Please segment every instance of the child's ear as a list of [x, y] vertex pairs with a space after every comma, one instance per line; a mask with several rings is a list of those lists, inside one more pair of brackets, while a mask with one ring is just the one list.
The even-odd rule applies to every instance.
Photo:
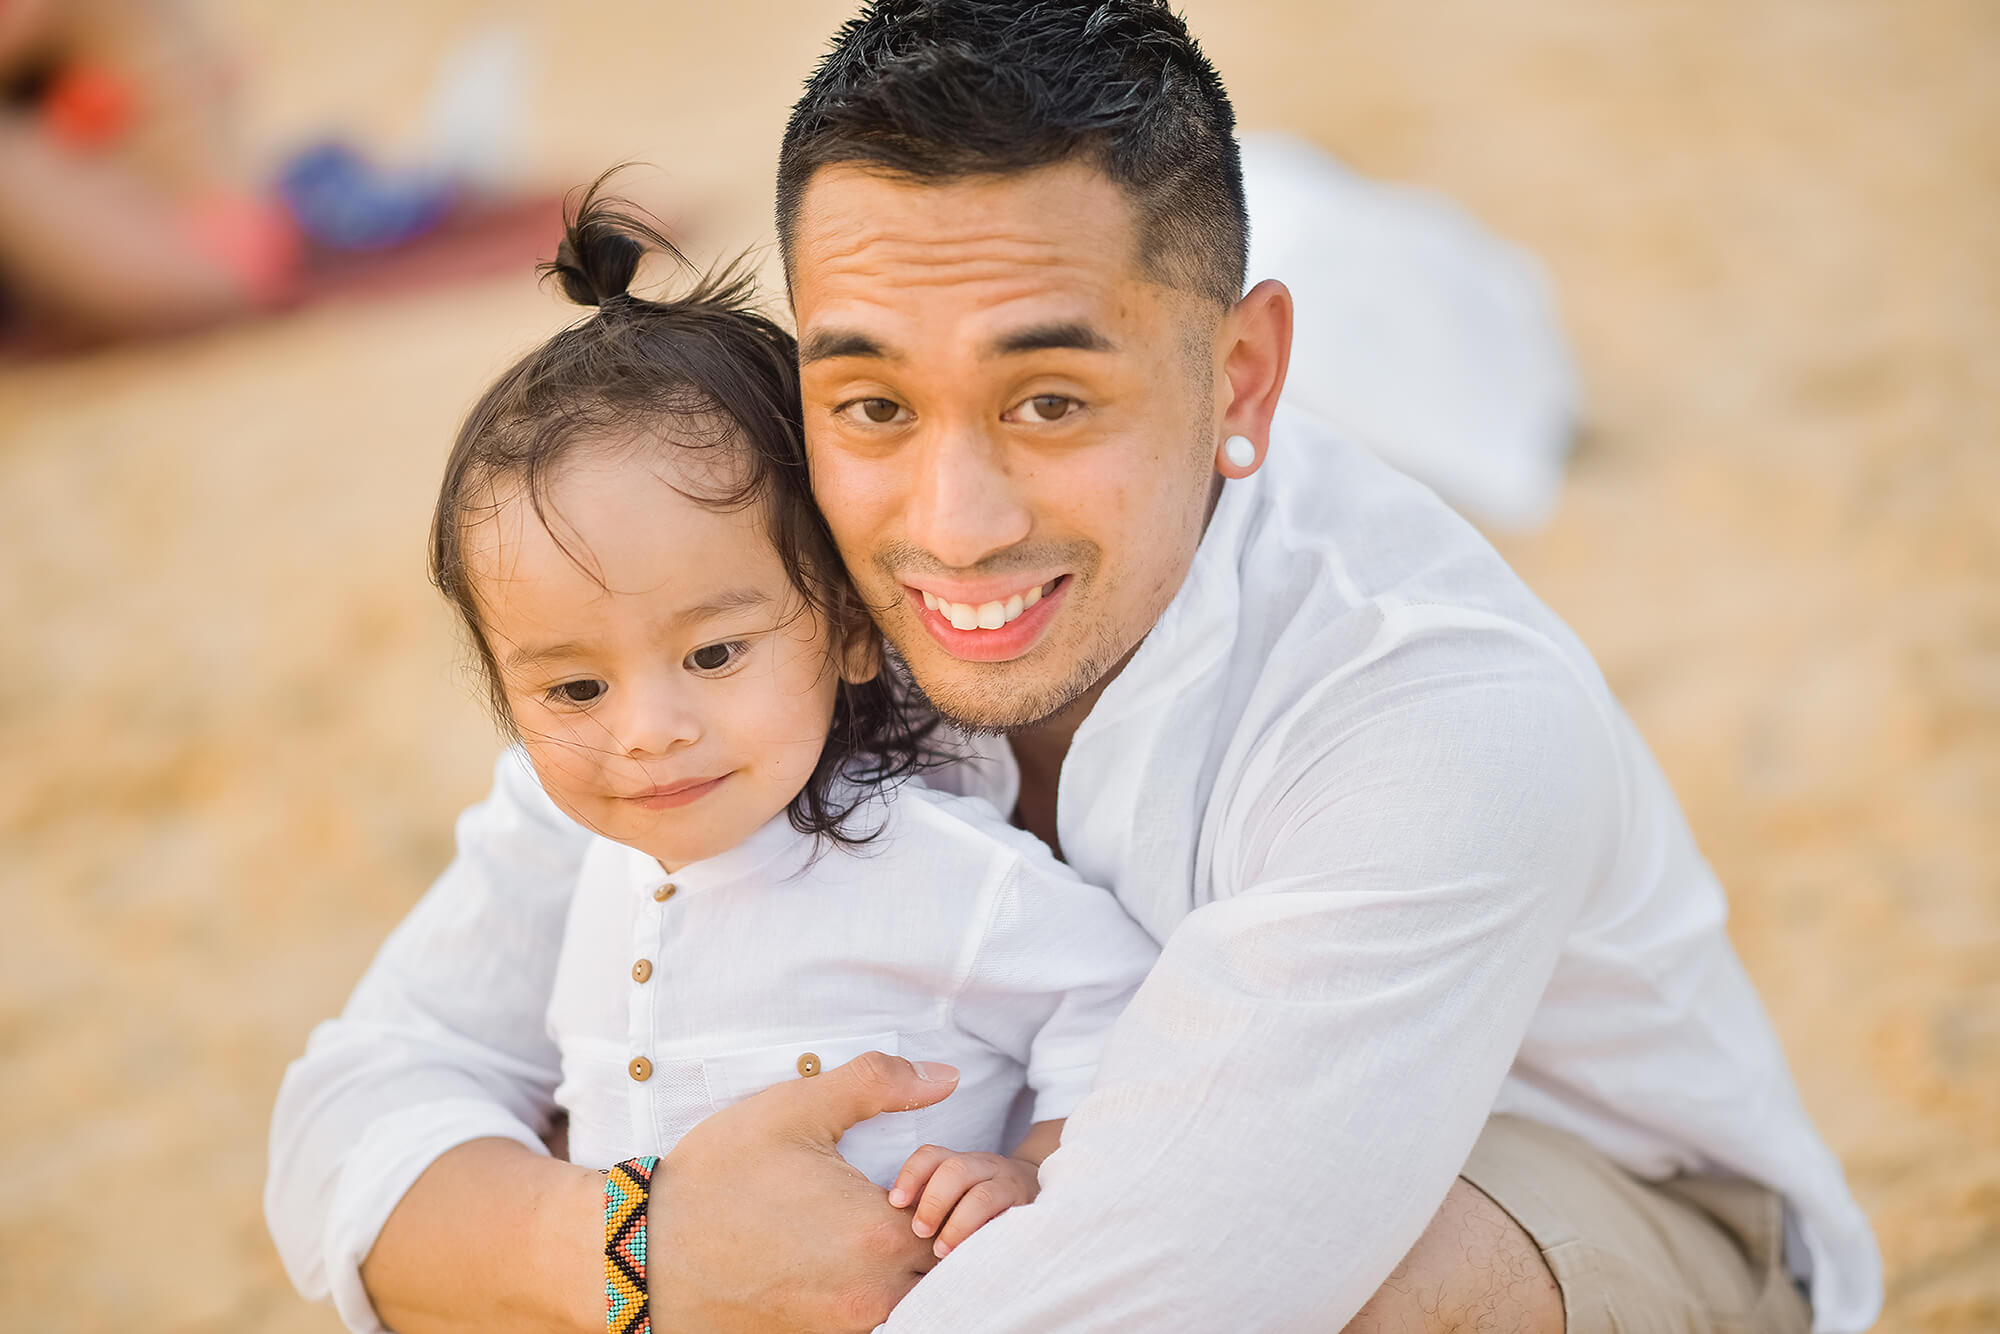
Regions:
[[842, 680], [849, 684], [858, 685], [874, 680], [882, 671], [883, 659], [880, 636], [871, 619], [864, 614], [857, 615], [841, 646], [839, 667]]

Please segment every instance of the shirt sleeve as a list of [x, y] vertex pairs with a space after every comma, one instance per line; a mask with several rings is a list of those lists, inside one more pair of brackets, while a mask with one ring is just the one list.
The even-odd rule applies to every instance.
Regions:
[[1084, 882], [1028, 835], [1019, 835], [1019, 842], [1033, 842], [1033, 848], [1014, 859], [1001, 882], [971, 971], [954, 1007], [958, 1024], [969, 1033], [1024, 1062], [1035, 1122], [1066, 1118], [1089, 1089], [1111, 1028], [1158, 957], [1158, 946], [1105, 889]]
[[919, 1285], [882, 1328], [892, 1334], [1083, 1334], [1135, 1329], [1322, 1331], [1341, 1328], [1380, 1286], [1432, 1217], [1478, 1136], [1589, 886], [1615, 850], [1622, 803], [1616, 752], [1597, 694], [1550, 651], [1474, 652], [1418, 643], [1396, 647], [1301, 704], [1272, 741], [1261, 775], [1230, 794], [1212, 901], [1188, 914], [1110, 1036], [1093, 1088], [1071, 1116], [1036, 1203], [1009, 1211], [976, 1233]]
[[497, 763], [491, 795], [459, 818], [456, 858], [382, 948], [340, 1016], [320, 1025], [283, 1079], [273, 1116], [265, 1214], [288, 1275], [303, 1296], [332, 1300], [350, 1330], [381, 1330], [358, 1273], [384, 1222], [417, 1177], [445, 1151], [474, 1139], [501, 1136], [538, 1150], [551, 1123], [559, 1063], [544, 1023], [568, 905], [589, 836], [548, 801], [519, 750], [510, 750]]

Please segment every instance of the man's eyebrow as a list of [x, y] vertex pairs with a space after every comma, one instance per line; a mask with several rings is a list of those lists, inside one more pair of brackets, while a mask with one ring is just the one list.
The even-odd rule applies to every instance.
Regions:
[[806, 365], [823, 360], [839, 358], [863, 358], [883, 360], [898, 360], [885, 347], [871, 336], [856, 331], [834, 328], [815, 331], [801, 343], [799, 355], [800, 365]]
[[1075, 350], [1093, 352], [1112, 352], [1116, 347], [1109, 338], [1088, 324], [1080, 321], [1071, 321], [1033, 325], [1003, 335], [988, 346], [986, 356], [994, 357], [1050, 350]]
[[[1080, 320], [1032, 325], [1001, 336], [988, 345], [984, 352], [988, 358], [1052, 350], [1074, 350], [1090, 352], [1116, 351], [1114, 343], [1098, 330]], [[858, 358], [899, 361], [900, 357], [869, 335], [853, 330], [833, 328], [815, 331], [801, 343], [799, 358], [801, 365], [837, 358]]]

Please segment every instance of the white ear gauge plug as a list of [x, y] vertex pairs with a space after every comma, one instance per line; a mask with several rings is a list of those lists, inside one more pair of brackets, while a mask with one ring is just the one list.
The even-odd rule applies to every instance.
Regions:
[[1228, 437], [1224, 444], [1224, 454], [1230, 464], [1239, 469], [1248, 469], [1254, 466], [1257, 460], [1256, 447], [1250, 439], [1240, 435]]

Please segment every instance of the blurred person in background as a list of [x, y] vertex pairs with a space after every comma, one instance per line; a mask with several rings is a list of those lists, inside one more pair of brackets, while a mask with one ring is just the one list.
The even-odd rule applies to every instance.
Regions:
[[[383, 290], [521, 264], [554, 223], [553, 201], [517, 194], [503, 175], [521, 94], [518, 53], [505, 29], [475, 30], [447, 59], [432, 97], [433, 130], [424, 160], [401, 166], [381, 166], [338, 135], [310, 143], [267, 170], [253, 165], [240, 146], [234, 93], [241, 74], [226, 43], [190, 0], [0, 0], [0, 348], [9, 332], [32, 348], [177, 332], [344, 291]], [[434, 237], [449, 244], [411, 256], [412, 243]]]
[[[1164, 948], [1043, 1173], [1041, 1198], [998, 1217], [944, 1261], [833, 1153], [847, 1126], [949, 1097], [950, 1084], [886, 1055], [781, 1085], [709, 1117], [662, 1161], [650, 1201], [649, 1290], [661, 1330], [973, 1331], [1456, 1329], [1860, 1330], [1876, 1315], [1881, 1271], [1869, 1227], [1800, 1104], [1779, 1045], [1724, 932], [1725, 902], [1660, 771], [1579, 642], [1439, 499], [1279, 402], [1291, 368], [1291, 296], [1271, 280], [1245, 289], [1245, 209], [1229, 99], [1179, 20], [1149, 0], [888, 0], [846, 26], [795, 110], [780, 158], [778, 227], [799, 333], [814, 490], [850, 571], [922, 693], [984, 746], [959, 778], [1112, 892]], [[556, 1066], [540, 1022], [572, 868], [588, 840], [504, 763], [493, 794], [459, 824], [459, 855], [411, 921], [454, 920], [467, 949], [437, 951], [410, 925], [289, 1072], [274, 1121], [267, 1213], [293, 1279], [360, 1330], [593, 1329], [604, 1322], [603, 1180], [547, 1153]], [[1007, 594], [1039, 589], [1032, 616]]]
[[225, 47], [192, 5], [178, 0], [0, 0], [0, 309], [15, 319], [86, 335], [149, 333], [213, 322], [280, 299], [297, 257], [297, 239], [281, 211], [247, 178], [233, 137], [232, 95], [238, 76]]

